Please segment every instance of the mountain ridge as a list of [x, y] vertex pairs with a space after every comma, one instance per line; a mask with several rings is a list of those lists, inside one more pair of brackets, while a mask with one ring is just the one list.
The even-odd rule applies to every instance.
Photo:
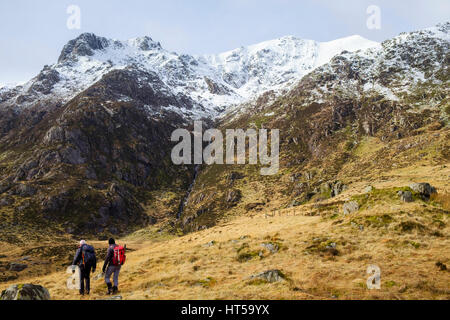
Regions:
[[310, 40], [305, 40], [289, 36], [256, 44], [215, 55], [200, 55], [194, 56], [169, 52], [161, 47], [161, 44], [146, 36], [122, 41], [104, 38], [91, 33], [84, 33], [65, 45], [56, 64], [44, 67], [40, 74], [23, 85], [10, 90], [8, 88], [0, 89], [0, 105], [10, 103], [27, 106], [38, 100], [48, 99], [50, 95], [66, 101], [101, 79], [105, 74], [113, 70], [134, 67], [143, 71], [156, 72], [161, 79], [170, 89], [174, 95], [187, 97], [194, 102], [194, 111], [181, 108], [180, 112], [187, 114], [191, 113], [193, 118], [215, 117], [231, 105], [236, 105], [256, 97], [268, 90], [280, 90], [292, 84], [317, 66], [316, 60], [320, 58], [323, 64], [334, 55], [340, 53], [341, 49], [355, 50], [376, 45], [376, 43], [360, 38], [356, 41], [351, 41], [352, 37], [334, 40], [339, 45], [330, 47], [324, 56], [320, 43]]

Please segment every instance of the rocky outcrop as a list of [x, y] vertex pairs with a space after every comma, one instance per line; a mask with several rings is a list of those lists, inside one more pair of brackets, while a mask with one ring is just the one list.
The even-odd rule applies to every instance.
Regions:
[[358, 202], [354, 201], [350, 201], [352, 202], [348, 202], [343, 205], [343, 211], [345, 215], [353, 213], [358, 211], [359, 210], [359, 206]]
[[0, 300], [50, 300], [51, 298], [49, 293], [47, 289], [39, 285], [27, 284], [21, 285], [14, 285], [3, 291], [0, 297]]
[[276, 270], [269, 270], [252, 276], [249, 278], [253, 280], [257, 279], [265, 281], [269, 283], [271, 283], [283, 281], [287, 278], [286, 277], [280, 270], [274, 269]]
[[409, 186], [411, 190], [412, 190], [417, 193], [421, 196], [426, 199], [428, 199], [430, 198], [432, 194], [436, 193], [436, 189], [428, 183], [414, 183]]

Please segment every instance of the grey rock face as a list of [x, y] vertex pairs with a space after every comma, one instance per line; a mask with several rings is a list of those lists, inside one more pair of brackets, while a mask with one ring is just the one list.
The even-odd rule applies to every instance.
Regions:
[[100, 50], [104, 49], [109, 46], [109, 42], [106, 38], [98, 37], [92, 33], [83, 33], [77, 38], [71, 41], [64, 47], [58, 60], [59, 63], [64, 62], [73, 56], [91, 56], [94, 54], [94, 50]]
[[344, 214], [350, 214], [355, 212], [359, 210], [359, 205], [356, 201], [352, 201], [344, 204], [343, 208]]
[[27, 284], [22, 285], [14, 285], [3, 291], [0, 297], [0, 300], [50, 300], [51, 298], [49, 293], [47, 289], [39, 285]]
[[232, 190], [228, 192], [227, 196], [226, 201], [231, 204], [234, 204], [240, 201], [241, 197], [241, 194], [239, 190]]
[[338, 180], [338, 181], [327, 182], [322, 185], [320, 189], [321, 189], [321, 192], [330, 192], [331, 197], [334, 197], [340, 194], [345, 190], [347, 189], [347, 187], [343, 182]]
[[21, 197], [30, 197], [36, 194], [37, 190], [33, 187], [29, 185], [24, 184], [20, 184], [14, 189], [10, 193], [17, 195]]

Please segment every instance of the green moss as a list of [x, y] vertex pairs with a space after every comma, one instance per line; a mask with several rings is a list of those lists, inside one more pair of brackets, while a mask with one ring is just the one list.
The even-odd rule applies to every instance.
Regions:
[[385, 215], [377, 216], [369, 216], [365, 217], [366, 221], [367, 224], [370, 225], [378, 227], [383, 227], [388, 225], [394, 220], [390, 215], [384, 214]]
[[384, 284], [384, 286], [388, 288], [392, 288], [392, 287], [397, 285], [395, 281], [386, 281]]
[[238, 254], [237, 259], [238, 262], [244, 262], [257, 258], [261, 259], [260, 255], [260, 251], [246, 251]]
[[211, 277], [207, 277], [206, 279], [199, 280], [197, 281], [197, 285], [200, 285], [205, 288], [209, 288], [213, 286], [217, 283], [217, 282], [218, 281]]

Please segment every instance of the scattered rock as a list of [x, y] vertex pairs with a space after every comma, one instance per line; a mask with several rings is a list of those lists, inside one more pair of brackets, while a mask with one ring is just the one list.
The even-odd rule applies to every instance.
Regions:
[[272, 254], [278, 252], [279, 248], [278, 244], [270, 243], [264, 243], [260, 245], [265, 248], [271, 252]]
[[364, 229], [364, 226], [362, 225], [360, 225], [354, 222], [351, 222], [351, 226], [357, 228], [361, 231], [365, 230]]
[[27, 284], [21, 285], [14, 285], [3, 291], [0, 297], [0, 300], [50, 300], [51, 298], [49, 293], [47, 289], [39, 285]]
[[441, 262], [437, 262], [435, 265], [441, 270], [439, 271], [445, 271], [447, 270], [447, 266]]
[[261, 206], [264, 206], [265, 204], [266, 203], [258, 202], [256, 203], [250, 203], [245, 206], [245, 209], [248, 211], [250, 211]]
[[243, 176], [239, 173], [235, 172], [231, 172], [227, 177], [227, 182], [230, 186], [234, 184], [235, 180], [238, 180], [243, 178]]
[[279, 270], [274, 269], [276, 270], [271, 270], [263, 272], [259, 274], [251, 276], [250, 279], [260, 279], [268, 282], [271, 283], [283, 281], [286, 279], [285, 275]]
[[21, 261], [27, 261], [31, 260], [31, 256], [25, 256], [20, 259], [18, 260]]
[[340, 194], [348, 188], [342, 181], [336, 180], [338, 181], [335, 181], [327, 182], [321, 185], [320, 190], [323, 193], [329, 193], [331, 197], [335, 197]]
[[11, 263], [9, 266], [9, 271], [21, 272], [22, 271], [28, 267], [28, 265], [19, 263]]
[[436, 193], [436, 189], [433, 187], [428, 183], [414, 183], [409, 186], [414, 192], [418, 193], [423, 197], [427, 199], [429, 199], [432, 194]]
[[337, 243], [331, 243], [325, 247], [327, 248], [325, 249], [335, 249], [337, 245], [335, 244]]
[[369, 185], [370, 186], [366, 186], [363, 191], [365, 193], [371, 193], [374, 189], [374, 187]]
[[400, 191], [399, 190], [398, 195], [403, 202], [413, 202], [413, 197], [411, 192], [409, 191]]
[[211, 247], [215, 245], [217, 243], [213, 240], [204, 245], [206, 247]]
[[226, 201], [231, 204], [235, 204], [240, 201], [241, 197], [241, 193], [240, 190], [230, 190], [227, 195]]
[[103, 300], [107, 300], [112, 301], [110, 300], [116, 301], [123, 300], [123, 297], [119, 295], [117, 296], [113, 296], [109, 298]]
[[355, 201], [350, 201], [352, 202], [348, 202], [343, 205], [343, 210], [345, 215], [353, 213], [359, 210], [359, 204]]
[[301, 173], [294, 173], [296, 174], [292, 174], [290, 178], [291, 182], [294, 182], [298, 180], [302, 175]]

